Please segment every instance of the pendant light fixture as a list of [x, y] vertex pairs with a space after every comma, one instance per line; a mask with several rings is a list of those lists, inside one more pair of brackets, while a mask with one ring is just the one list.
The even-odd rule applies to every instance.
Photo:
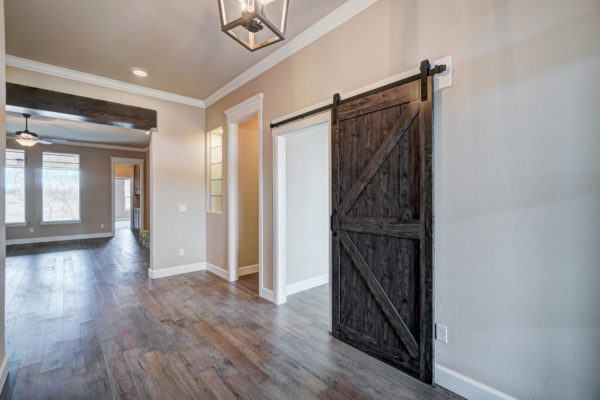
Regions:
[[218, 0], [222, 31], [230, 36], [249, 50], [253, 51], [281, 41], [285, 39], [285, 32], [289, 0]]

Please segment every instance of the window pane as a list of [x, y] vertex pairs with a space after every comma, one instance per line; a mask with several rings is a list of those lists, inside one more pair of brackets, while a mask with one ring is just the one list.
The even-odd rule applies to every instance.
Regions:
[[214, 212], [222, 212], [222, 196], [211, 196], [211, 211]]
[[217, 163], [219, 164], [214, 164], [210, 166], [210, 171], [211, 169], [210, 176], [211, 180], [221, 179], [222, 177], [221, 175], [222, 163]]
[[56, 221], [72, 221], [80, 219], [79, 200], [80, 196], [79, 189], [79, 155], [75, 154], [49, 153], [42, 153], [42, 166], [43, 170], [42, 183], [43, 189], [42, 193], [43, 199], [43, 221], [49, 222]]
[[6, 223], [25, 223], [25, 186], [24, 151], [20, 150], [6, 149], [5, 187], [6, 192], [5, 201], [5, 215]]
[[222, 160], [222, 147], [219, 147], [211, 149], [211, 158], [210, 160], [211, 164], [220, 163]]
[[212, 181], [211, 182], [211, 195], [222, 195], [222, 180], [214, 180]]
[[218, 132], [212, 133], [210, 135], [210, 145], [211, 149], [222, 145], [222, 136], [219, 130]]

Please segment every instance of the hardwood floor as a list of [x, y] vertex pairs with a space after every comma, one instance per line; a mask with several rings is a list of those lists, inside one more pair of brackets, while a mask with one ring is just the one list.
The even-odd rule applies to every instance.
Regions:
[[240, 285], [232, 284], [204, 271], [150, 281], [147, 277], [148, 251], [138, 244], [129, 230], [118, 230], [116, 238], [8, 247], [6, 267], [6, 338], [10, 372], [2, 399], [94, 399], [125, 398], [154, 399], [352, 399], [363, 398], [408, 399], [445, 399], [458, 397], [440, 388], [430, 387], [363, 353], [331, 337], [327, 332], [327, 286], [288, 297], [288, 304], [278, 307], [261, 299]]
[[241, 287], [247, 290], [253, 294], [258, 295], [259, 289], [259, 274], [257, 273], [249, 274], [238, 277], [237, 286]]

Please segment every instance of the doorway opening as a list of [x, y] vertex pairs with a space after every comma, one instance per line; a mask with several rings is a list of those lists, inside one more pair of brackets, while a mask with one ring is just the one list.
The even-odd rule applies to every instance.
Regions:
[[111, 162], [112, 192], [112, 230], [114, 235], [117, 230], [127, 229], [131, 230], [135, 233], [140, 235], [144, 233], [145, 225], [144, 210], [145, 212], [144, 195], [144, 160], [140, 159], [112, 157]]
[[[330, 242], [329, 217], [331, 209], [330, 188], [330, 113], [325, 113], [274, 129], [275, 167], [275, 281], [277, 304], [285, 303], [288, 296], [324, 285], [329, 282], [331, 253]], [[327, 286], [320, 290], [329, 290]]]
[[264, 249], [265, 245], [263, 223], [263, 194], [262, 125], [262, 94], [258, 94], [226, 111], [227, 121], [227, 204], [228, 227], [227, 280], [237, 282], [240, 276], [253, 275], [241, 280], [242, 285], [248, 281], [249, 287], [257, 288], [259, 296], [274, 302], [274, 292], [268, 287], [272, 285], [272, 276], [264, 276]]

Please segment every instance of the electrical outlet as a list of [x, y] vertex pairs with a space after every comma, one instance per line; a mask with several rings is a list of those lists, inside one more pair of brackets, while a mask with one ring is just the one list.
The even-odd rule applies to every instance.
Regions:
[[436, 323], [435, 326], [435, 332], [436, 340], [446, 343], [448, 343], [448, 341], [447, 326]]
[[104, 224], [102, 224], [100, 226], [102, 230], [104, 228]]
[[179, 256], [184, 256], [185, 252], [183, 248], [180, 248], [179, 251]]
[[33, 233], [34, 232], [34, 228], [32, 226], [29, 230], [30, 233]]
[[180, 213], [181, 211], [182, 213], [187, 211], [187, 205], [185, 204], [180, 204], [178, 208]]

